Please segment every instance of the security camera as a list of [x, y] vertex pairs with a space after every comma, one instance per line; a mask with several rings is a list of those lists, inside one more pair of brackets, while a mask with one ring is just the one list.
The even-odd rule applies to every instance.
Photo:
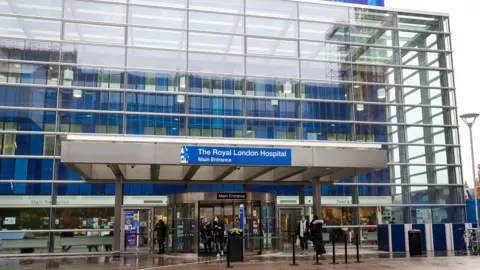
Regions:
[[331, 170], [330, 168], [326, 168], [326, 172], [328, 173], [332, 171]]
[[134, 169], [135, 167], [135, 165], [131, 165], [131, 168]]

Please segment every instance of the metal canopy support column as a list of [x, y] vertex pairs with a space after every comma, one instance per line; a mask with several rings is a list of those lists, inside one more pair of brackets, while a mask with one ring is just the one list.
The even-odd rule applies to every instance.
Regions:
[[115, 194], [114, 217], [114, 234], [113, 251], [116, 252], [120, 252], [121, 250], [121, 226], [122, 216], [123, 194], [123, 175], [119, 174], [116, 175]]
[[[405, 106], [398, 106], [396, 111], [398, 126], [397, 134], [399, 143], [408, 143], [407, 132], [407, 128], [405, 124], [406, 121], [405, 116]], [[409, 184], [410, 180], [409, 165], [400, 165], [400, 179], [402, 184]], [[410, 186], [401, 186], [402, 204], [409, 205], [411, 200], [410, 195]], [[408, 146], [400, 145], [399, 148], [399, 161], [403, 164], [408, 164]], [[394, 83], [398, 85], [403, 85], [403, 76], [402, 69], [397, 66], [394, 70]], [[403, 87], [397, 86], [395, 88], [395, 99], [398, 104], [404, 104], [404, 91]], [[409, 206], [403, 208], [403, 224], [411, 223], [411, 207]], [[394, 64], [401, 65], [403, 61], [402, 58], [402, 53], [401, 49], [394, 49]], [[398, 30], [394, 30], [392, 40], [394, 46], [400, 46], [400, 39]], [[398, 18], [396, 13], [393, 17], [395, 26], [398, 26]], [[392, 196], [398, 194], [395, 186], [392, 190]], [[394, 169], [389, 171], [395, 171]], [[395, 177], [399, 177], [396, 174]], [[391, 179], [395, 179], [392, 176]]]
[[320, 177], [316, 177], [312, 179], [312, 186], [313, 206], [313, 214], [319, 218], [322, 219], [321, 199], [321, 184]]

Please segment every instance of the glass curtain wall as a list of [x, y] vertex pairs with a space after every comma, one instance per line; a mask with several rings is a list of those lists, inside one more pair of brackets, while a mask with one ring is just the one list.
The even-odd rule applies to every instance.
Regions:
[[[15, 197], [21, 211], [12, 229], [43, 229], [46, 234], [62, 225], [57, 219], [66, 209], [50, 207], [64, 196], [76, 196], [78, 204], [67, 208], [83, 209], [81, 196], [112, 196], [115, 191], [114, 184], [85, 184], [80, 177], [60, 163], [61, 141], [70, 133], [225, 137], [261, 139], [372, 142], [381, 143], [388, 152], [389, 168], [341, 181], [334, 186], [322, 187], [322, 195], [351, 197], [349, 209], [333, 209], [331, 213], [345, 213], [354, 224], [365, 222], [378, 204], [378, 197], [389, 197], [388, 210], [395, 215], [398, 223], [422, 222], [418, 217], [429, 211], [436, 222], [460, 222], [465, 220], [456, 104], [448, 17], [444, 15], [413, 13], [321, 3], [269, 0], [237, 0], [220, 2], [212, 0], [166, 0], [154, 1], [126, 0], [106, 1], [84, 0], [14, 1], [0, 0], [0, 99], [0, 218], [13, 217], [9, 205]], [[189, 191], [239, 191], [245, 188], [240, 185], [165, 186], [154, 184], [125, 184], [124, 193], [131, 195], [158, 195]], [[303, 187], [263, 186], [248, 185], [248, 190], [290, 195], [303, 194]], [[105, 219], [111, 209], [91, 208], [99, 214], [91, 218]], [[39, 223], [38, 218], [49, 221]]]

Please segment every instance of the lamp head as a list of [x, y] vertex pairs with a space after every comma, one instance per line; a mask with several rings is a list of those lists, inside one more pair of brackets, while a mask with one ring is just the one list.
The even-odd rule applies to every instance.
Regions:
[[468, 126], [472, 126], [474, 123], [476, 119], [479, 115], [478, 113], [470, 113], [466, 114], [460, 115], [460, 117]]

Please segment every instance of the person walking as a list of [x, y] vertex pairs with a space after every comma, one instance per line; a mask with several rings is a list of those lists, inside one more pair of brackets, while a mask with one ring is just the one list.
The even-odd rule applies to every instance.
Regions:
[[309, 228], [308, 221], [306, 221], [305, 217], [303, 214], [297, 224], [296, 235], [298, 239], [299, 237], [301, 249], [301, 255], [304, 255], [302, 254], [308, 255], [308, 250]]
[[224, 222], [219, 220], [216, 216], [213, 223], [213, 232], [215, 244], [215, 249], [217, 253], [217, 258], [220, 258], [220, 256], [224, 256], [225, 229], [225, 225]]
[[212, 238], [213, 234], [212, 233], [212, 229], [211, 225], [208, 220], [208, 219], [205, 218], [201, 227], [200, 234], [201, 232], [201, 239], [204, 247], [204, 251], [206, 256], [211, 256], [212, 254]]
[[165, 224], [163, 220], [160, 219], [157, 223], [155, 227], [155, 230], [157, 234], [157, 239], [159, 247], [159, 251], [158, 254], [165, 253], [165, 241], [167, 234], [167, 229]]
[[319, 218], [315, 215], [310, 225], [310, 231], [316, 254], [316, 256], [326, 254], [326, 250], [325, 250], [322, 231], [323, 227], [323, 220], [317, 219]]

